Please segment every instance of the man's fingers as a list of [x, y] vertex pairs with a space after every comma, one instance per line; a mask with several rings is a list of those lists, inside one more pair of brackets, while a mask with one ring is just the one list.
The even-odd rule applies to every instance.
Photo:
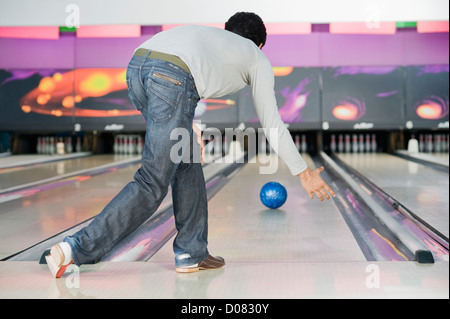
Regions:
[[312, 200], [314, 197], [314, 193], [317, 197], [317, 198], [321, 200], [322, 202], [325, 198], [328, 200], [331, 198], [330, 195], [334, 197], [335, 197], [335, 194], [327, 185], [323, 187], [316, 191], [309, 193], [309, 196]]
[[334, 197], [336, 196], [335, 192], [326, 184], [325, 183], [324, 187], [329, 194]]
[[316, 191], [315, 193], [318, 199], [320, 199], [322, 202], [324, 199], [322, 193], [320, 191]]
[[324, 171], [324, 167], [322, 166], [315, 169], [312, 174], [309, 175], [309, 177], [305, 178], [300, 177], [303, 186], [309, 195], [310, 199], [314, 199], [314, 195], [322, 201], [325, 199], [329, 200], [332, 197], [336, 196], [335, 192], [323, 181], [319, 175], [320, 173]]
[[327, 200], [330, 199], [330, 196], [324, 188], [320, 190], [322, 191], [321, 192], [322, 194]]

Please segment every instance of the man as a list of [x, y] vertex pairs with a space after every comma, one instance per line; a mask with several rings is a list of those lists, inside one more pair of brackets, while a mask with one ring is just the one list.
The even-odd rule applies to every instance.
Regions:
[[[176, 272], [193, 272], [203, 269], [221, 268], [225, 263], [223, 258], [210, 256], [207, 247], [208, 212], [205, 184], [201, 164], [194, 160], [195, 152], [191, 150], [187, 161], [173, 161], [170, 156], [171, 148], [178, 142], [170, 138], [171, 132], [177, 129], [188, 129], [192, 140], [194, 136], [192, 125], [196, 105], [200, 99], [218, 97], [236, 92], [248, 85], [252, 88], [253, 98], [257, 114], [264, 129], [276, 129], [276, 137], [268, 136], [269, 142], [278, 144], [278, 154], [285, 162], [293, 175], [297, 175], [312, 200], [315, 195], [321, 200], [335, 194], [319, 175], [323, 168], [310, 170], [298, 152], [293, 141], [278, 112], [274, 91], [274, 77], [271, 64], [261, 50], [266, 41], [266, 30], [263, 22], [257, 14], [240, 12], [231, 17], [225, 26], [225, 30], [202, 26], [182, 26], [158, 34], [142, 44], [134, 53], [127, 70], [127, 81], [129, 96], [132, 102], [146, 119], [146, 135], [141, 167], [136, 173], [133, 181], [124, 188], [89, 225], [53, 247], [46, 259], [52, 274], [59, 278], [69, 264], [74, 263], [78, 265], [98, 260], [126, 236], [138, 227], [156, 211], [171, 185], [175, 221], [178, 232], [173, 244]], [[197, 131], [197, 142], [201, 133]]]

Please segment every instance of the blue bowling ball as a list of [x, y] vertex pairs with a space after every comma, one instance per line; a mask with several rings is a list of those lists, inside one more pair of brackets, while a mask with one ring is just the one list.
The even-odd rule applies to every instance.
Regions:
[[277, 182], [268, 182], [261, 188], [260, 195], [260, 199], [263, 204], [267, 207], [271, 209], [276, 209], [282, 206], [286, 202], [287, 196], [287, 192], [284, 186]]

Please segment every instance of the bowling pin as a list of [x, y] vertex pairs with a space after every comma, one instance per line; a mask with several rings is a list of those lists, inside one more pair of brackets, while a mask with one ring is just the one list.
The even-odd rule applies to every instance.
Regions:
[[331, 135], [330, 148], [331, 152], [336, 152], [337, 147], [336, 138], [335, 134], [333, 134]]
[[439, 153], [441, 152], [441, 135], [439, 134], [435, 134], [434, 137], [434, 152]]
[[56, 152], [55, 141], [54, 137], [50, 137], [49, 143], [50, 147], [50, 154], [55, 154]]
[[122, 135], [120, 135], [119, 138], [119, 154], [124, 154], [125, 152], [124, 136]]
[[135, 146], [134, 147], [135, 154], [139, 154], [138, 147], [138, 137], [140, 136], [136, 135], [134, 137]]
[[41, 138], [41, 143], [40, 154], [44, 154], [46, 150], [45, 149], [45, 138], [43, 135]]
[[134, 149], [135, 147], [133, 141], [134, 143], [133, 135], [129, 135], [128, 138], [128, 154], [130, 155], [134, 154]]
[[359, 150], [362, 154], [364, 152], [365, 146], [364, 142], [364, 138], [363, 134], [360, 134], [359, 137]]
[[43, 154], [44, 152], [45, 137], [42, 136], [40, 137], [41, 139], [40, 154]]
[[371, 152], [371, 145], [370, 134], [366, 134], [366, 139], [365, 148], [366, 152]]
[[40, 154], [42, 153], [42, 137], [38, 137], [37, 144], [37, 153]]
[[352, 136], [352, 151], [353, 153], [357, 153], [358, 151], [358, 141], [357, 136], [358, 135], [354, 134]]
[[426, 137], [426, 143], [425, 148], [426, 146], [426, 151], [427, 153], [431, 153], [433, 150], [433, 145], [432, 136], [431, 134], [427, 134]]
[[71, 153], [73, 152], [72, 142], [72, 138], [67, 136], [65, 145], [66, 149], [66, 153], [70, 154]]
[[372, 152], [377, 152], [377, 145], [376, 134], [372, 134]]
[[118, 137], [116, 136], [115, 135], [113, 147], [113, 152], [114, 154], [118, 154]]
[[301, 147], [300, 142], [300, 138], [298, 134], [296, 134], [295, 137], [295, 145], [298, 151], [300, 152]]
[[130, 153], [130, 144], [129, 135], [125, 135], [124, 137], [125, 141], [125, 146], [126, 144], [125, 150], [125, 154], [129, 155]]
[[446, 145], [447, 147], [446, 143], [445, 134], [441, 134], [441, 152], [447, 152]]
[[131, 155], [134, 153], [133, 137], [134, 136], [130, 135], [128, 137], [128, 154]]
[[49, 137], [45, 136], [43, 139], [43, 154], [48, 154], [49, 152]]
[[142, 154], [143, 152], [144, 145], [144, 141], [142, 137], [139, 134], [138, 138], [137, 147], [137, 152], [138, 154]]
[[307, 151], [306, 135], [303, 134], [301, 140], [301, 147], [302, 153], [306, 153]]
[[124, 136], [123, 139], [123, 154], [128, 154], [128, 140], [127, 136]]
[[76, 151], [77, 153], [82, 151], [81, 142], [81, 138], [79, 137], [77, 137], [76, 147]]
[[137, 139], [136, 135], [132, 135], [131, 137], [132, 153], [132, 154], [136, 154], [137, 152]]
[[420, 134], [419, 137], [419, 152], [424, 152], [424, 139], [423, 134]]
[[124, 153], [125, 155], [129, 154], [129, 144], [128, 135], [124, 135]]
[[350, 136], [351, 135], [347, 134], [345, 136], [345, 151], [346, 153], [350, 153], [351, 151], [351, 147]]
[[344, 147], [343, 136], [342, 134], [339, 134], [338, 141], [338, 152], [341, 153], [344, 151]]

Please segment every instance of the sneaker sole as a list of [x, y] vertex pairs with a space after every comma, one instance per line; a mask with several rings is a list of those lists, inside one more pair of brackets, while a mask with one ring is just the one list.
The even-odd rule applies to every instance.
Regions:
[[49, 255], [45, 257], [45, 258], [50, 271], [55, 278], [60, 278], [65, 271], [66, 271], [67, 267], [73, 263], [73, 261], [70, 262], [66, 265], [58, 266], [51, 255]]
[[[60, 278], [65, 271], [66, 271], [67, 267], [73, 263], [73, 260], [68, 263], [69, 264], [63, 265], [62, 266], [63, 261], [58, 265], [52, 255], [50, 249], [50, 254], [48, 254], [45, 258], [47, 264], [52, 274], [55, 278]], [[64, 254], [60, 247], [54, 245], [55, 249], [58, 249], [58, 253], [63, 254]]]
[[181, 273], [190, 273], [197, 272], [201, 270], [212, 270], [224, 268], [225, 264], [219, 267], [210, 268], [202, 267], [183, 268], [176, 268], [176, 272]]
[[181, 273], [189, 273], [198, 272], [200, 269], [200, 267], [183, 268], [178, 268], [177, 266], [176, 271], [176, 272]]

